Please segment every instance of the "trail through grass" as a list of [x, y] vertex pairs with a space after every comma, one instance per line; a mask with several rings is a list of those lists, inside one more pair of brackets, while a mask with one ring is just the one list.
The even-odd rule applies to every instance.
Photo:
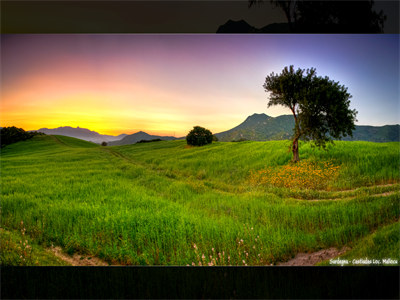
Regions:
[[[395, 222], [391, 224], [384, 226], [373, 232], [373, 233], [358, 241], [353, 245], [353, 249], [335, 258], [335, 260], [342, 261], [342, 265], [368, 265], [372, 266], [383, 265], [399, 265], [400, 257], [400, 222]], [[328, 260], [320, 263], [319, 265], [331, 265], [332, 263]]]
[[202, 147], [187, 147], [185, 141], [167, 141], [110, 147], [102, 147], [92, 143], [61, 136], [39, 136], [32, 139], [5, 147], [1, 153], [1, 227], [7, 230], [16, 230], [23, 220], [28, 237], [42, 247], [59, 246], [67, 253], [95, 256], [110, 263], [142, 265], [183, 265], [202, 264], [263, 265], [288, 260], [300, 252], [309, 252], [331, 247], [339, 247], [358, 240], [379, 227], [397, 220], [399, 216], [399, 143], [338, 142], [329, 151], [311, 150], [307, 143], [301, 146], [300, 156], [307, 162], [335, 162], [340, 168], [337, 178], [321, 190], [277, 186], [251, 183], [251, 173], [272, 168], [284, 167], [290, 163], [291, 155], [287, 151], [287, 141], [227, 143], [215, 143]]

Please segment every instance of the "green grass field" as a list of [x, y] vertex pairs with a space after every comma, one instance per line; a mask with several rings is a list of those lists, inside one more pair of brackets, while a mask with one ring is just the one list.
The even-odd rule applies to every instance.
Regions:
[[[290, 259], [300, 252], [310, 252], [334, 246], [353, 245], [385, 226], [399, 222], [400, 177], [399, 143], [337, 142], [326, 151], [311, 148], [309, 144], [300, 144], [300, 156], [303, 162], [320, 167], [316, 174], [302, 174], [308, 180], [322, 180], [321, 188], [287, 187], [276, 184], [265, 184], [262, 177], [251, 177], [265, 170], [280, 170], [291, 167], [287, 141], [225, 143], [219, 142], [201, 147], [188, 147], [185, 141], [167, 141], [121, 146], [106, 147], [64, 136], [37, 136], [32, 139], [7, 146], [1, 150], [1, 214], [2, 242], [7, 238], [17, 243], [15, 233], [12, 239], [7, 232], [19, 232], [23, 221], [27, 239], [39, 247], [60, 246], [67, 254], [77, 253], [95, 256], [112, 264], [143, 265], [244, 265], [267, 265]], [[2, 248], [2, 264], [23, 264], [7, 257], [15, 257], [15, 247]], [[334, 177], [324, 178], [323, 162], [329, 162], [338, 168]], [[51, 260], [43, 259], [38, 264], [51, 264]]]

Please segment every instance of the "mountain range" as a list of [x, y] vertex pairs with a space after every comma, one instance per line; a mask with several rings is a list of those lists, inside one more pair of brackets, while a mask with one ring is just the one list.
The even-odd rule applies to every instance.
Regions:
[[290, 139], [294, 125], [293, 115], [284, 115], [274, 118], [263, 113], [261, 114], [254, 114], [246, 118], [244, 122], [237, 126], [227, 131], [215, 134], [219, 141], [228, 141], [251, 140], [256, 141], [277, 140]]
[[[294, 125], [294, 119], [292, 115], [283, 115], [276, 117], [272, 117], [262, 113], [260, 114], [254, 114], [250, 116], [241, 124], [227, 131], [215, 134], [219, 141], [228, 141], [251, 140], [257, 141], [280, 140], [288, 139], [292, 136]], [[400, 141], [399, 132], [400, 134], [400, 125], [370, 126], [356, 125], [355, 129], [353, 132], [353, 137], [346, 136], [341, 140], [350, 141], [362, 141], [383, 142]]]
[[117, 136], [107, 135], [103, 135], [85, 128], [81, 128], [79, 127], [75, 128], [68, 126], [60, 127], [52, 129], [44, 128], [38, 130], [34, 130], [40, 132], [50, 135], [62, 135], [76, 138], [101, 144], [103, 141], [107, 142], [119, 140], [123, 139], [128, 134], [121, 134]]
[[116, 141], [112, 141], [107, 144], [110, 145], [124, 145], [133, 144], [138, 142], [142, 140], [152, 140], [156, 139], [167, 140], [173, 140], [178, 139], [178, 138], [171, 136], [160, 136], [150, 135], [142, 131], [129, 135], [126, 135], [125, 137], [120, 140]]
[[[256, 113], [247, 117], [246, 120], [237, 126], [229, 130], [215, 134], [219, 141], [225, 142], [249, 140], [256, 141], [281, 140], [290, 139], [292, 135], [294, 126], [294, 120], [292, 115], [283, 115], [276, 117], [269, 116], [263, 113], [259, 114]], [[151, 135], [141, 131], [135, 133], [130, 135], [125, 134], [121, 134], [117, 136], [105, 135], [83, 128], [74, 128], [67, 126], [54, 129], [42, 128], [37, 131], [47, 134], [58, 135], [64, 135], [98, 143], [106, 142], [110, 145], [122, 145], [133, 144], [143, 140], [152, 140], [156, 139], [167, 140], [181, 139], [185, 137], [178, 138], [171, 136], [161, 136]], [[373, 126], [357, 125], [353, 133], [353, 137], [344, 137], [343, 140], [348, 141], [361, 141], [384, 142], [400, 141], [400, 125]]]

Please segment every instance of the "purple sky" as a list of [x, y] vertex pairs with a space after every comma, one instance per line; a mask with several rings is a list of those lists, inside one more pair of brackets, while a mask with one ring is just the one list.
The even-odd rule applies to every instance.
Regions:
[[183, 136], [195, 125], [204, 126], [215, 132], [227, 130], [237, 125], [252, 113], [265, 113], [272, 116], [291, 113], [284, 108], [276, 107], [267, 109], [268, 98], [262, 86], [266, 76], [272, 72], [280, 73], [285, 66], [293, 65], [297, 68], [315, 67], [318, 75], [326, 76], [345, 85], [353, 96], [350, 106], [358, 110], [358, 125], [399, 124], [399, 35], [393, 35], [141, 35], [2, 35], [2, 75], [1, 126], [18, 126], [28, 130], [44, 127], [79, 126], [109, 134], [129, 133], [141, 130], [151, 133]]

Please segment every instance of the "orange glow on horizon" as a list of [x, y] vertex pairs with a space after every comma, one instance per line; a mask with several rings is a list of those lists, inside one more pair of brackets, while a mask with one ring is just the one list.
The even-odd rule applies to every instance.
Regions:
[[[39, 43], [26, 48], [22, 42], [26, 37], [12, 37], [22, 43], [17, 47], [19, 54], [9, 50], [8, 56], [15, 60], [8, 60], [9, 65], [1, 84], [0, 119], [1, 126], [15, 126], [28, 130], [36, 130], [42, 128], [54, 128], [66, 126], [86, 128], [101, 134], [118, 135], [123, 133], [130, 134], [141, 131], [156, 135], [174, 135], [178, 137], [185, 136], [195, 125], [206, 127], [214, 133], [229, 130], [244, 121], [246, 117], [255, 113], [266, 112], [266, 100], [265, 93], [261, 87], [263, 77], [256, 74], [260, 81], [251, 80], [239, 72], [235, 65], [236, 59], [228, 57], [226, 62], [217, 67], [222, 54], [218, 54], [210, 60], [208, 56], [194, 56], [182, 48], [163, 43], [162, 48], [146, 47], [134, 41], [144, 38], [140, 35], [131, 40], [132, 44], [126, 49], [113, 44], [96, 42], [85, 44], [93, 39], [98, 40], [99, 36], [54, 37], [47, 36], [28, 36], [26, 43], [37, 38], [45, 44]], [[74, 46], [49, 41], [53, 39], [76, 38]], [[50, 44], [46, 44], [42, 40], [48, 40]], [[26, 60], [26, 64], [20, 62]]]
[[[255, 111], [250, 110], [246, 116], [242, 113], [230, 114], [226, 112], [224, 105], [217, 106], [212, 101], [204, 102], [202, 95], [192, 94], [185, 94], [184, 97], [191, 97], [192, 101], [187, 101], [180, 92], [159, 90], [146, 83], [137, 82], [133, 85], [126, 81], [109, 81], [104, 85], [104, 81], [75, 77], [69, 74], [50, 77], [46, 75], [22, 78], [21, 85], [25, 89], [18, 90], [7, 88], [2, 91], [2, 99], [0, 105], [1, 126], [15, 126], [28, 130], [36, 130], [42, 128], [54, 128], [66, 126], [86, 128], [101, 134], [118, 135], [123, 133], [130, 134], [140, 131], [155, 135], [164, 135], [180, 137], [185, 136], [196, 125], [206, 127], [215, 133], [224, 131], [236, 126]], [[241, 113], [246, 105], [246, 101], [233, 101], [228, 97], [217, 95], [218, 99], [221, 103], [230, 103], [231, 109]], [[205, 95], [211, 98], [213, 95]]]
[[[103, 134], [116, 135], [141, 131], [161, 135], [185, 136], [194, 126], [202, 126], [216, 133], [232, 129], [254, 113], [264, 113], [273, 117], [292, 113], [282, 106], [266, 107], [270, 96], [263, 88], [266, 76], [273, 72], [277, 74], [286, 66], [291, 65], [304, 69], [315, 67], [319, 76], [327, 76], [347, 87], [352, 96], [351, 107], [359, 111], [357, 118], [359, 123], [379, 126], [398, 123], [397, 108], [399, 73], [393, 61], [398, 61], [398, 37], [393, 35], [301, 35], [219, 35], [107, 34], [11, 34], [1, 36], [1, 51], [2, 73], [0, 87], [0, 126], [16, 126], [29, 130], [67, 126], [85, 128]], [[367, 69], [383, 76], [377, 78], [368, 75]]]

